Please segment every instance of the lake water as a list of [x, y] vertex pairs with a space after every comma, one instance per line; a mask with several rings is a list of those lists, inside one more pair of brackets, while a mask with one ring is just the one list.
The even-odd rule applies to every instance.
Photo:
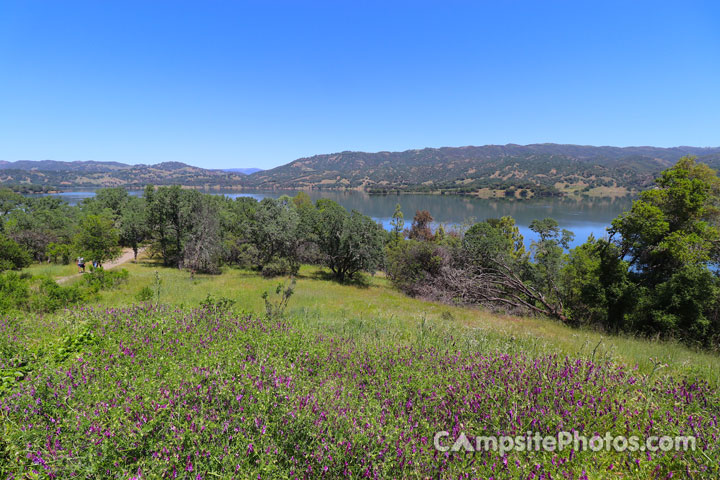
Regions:
[[[583, 243], [590, 234], [600, 237], [604, 236], [611, 221], [621, 213], [630, 208], [632, 200], [627, 198], [605, 199], [548, 198], [533, 200], [482, 199], [464, 196], [416, 195], [371, 195], [361, 192], [308, 191], [313, 201], [319, 198], [328, 198], [336, 201], [348, 210], [354, 209], [373, 218], [388, 229], [396, 204], [400, 203], [405, 217], [406, 227], [409, 227], [416, 210], [428, 210], [435, 220], [435, 224], [454, 225], [508, 215], [514, 217], [527, 243], [536, 237], [528, 228], [531, 220], [551, 217], [557, 220], [560, 226], [575, 233], [573, 246]], [[260, 200], [266, 197], [276, 198], [284, 194], [293, 195], [298, 192], [259, 191], [227, 192], [210, 191], [214, 194], [223, 194], [231, 198], [242, 197], [250, 197]], [[62, 198], [72, 205], [79, 203], [84, 199], [94, 196], [94, 191], [62, 192], [52, 195]], [[141, 195], [143, 191], [131, 191], [132, 195]]]

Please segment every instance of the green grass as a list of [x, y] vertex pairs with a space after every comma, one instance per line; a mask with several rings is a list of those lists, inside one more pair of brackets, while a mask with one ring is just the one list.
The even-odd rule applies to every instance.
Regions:
[[78, 273], [78, 268], [76, 264], [63, 265], [43, 263], [39, 264], [34, 264], [27, 268], [23, 269], [23, 273], [27, 273], [36, 276], [49, 276], [55, 278], [69, 276]]
[[[453, 306], [411, 298], [394, 289], [388, 280], [381, 276], [367, 277], [367, 286], [345, 285], [326, 279], [323, 269], [304, 265], [298, 275], [296, 288], [288, 309], [290, 316], [303, 318], [322, 329], [342, 331], [349, 322], [359, 322], [384, 331], [389, 335], [401, 335], [403, 330], [417, 331], [422, 322], [448, 329], [479, 331], [500, 343], [513, 342], [537, 353], [556, 353], [562, 355], [602, 358], [631, 367], [637, 366], [642, 373], [650, 373], [660, 362], [663, 371], [672, 375], [698, 377], [720, 386], [720, 357], [712, 353], [693, 350], [677, 342], [651, 340], [611, 335], [586, 329], [574, 329], [550, 319], [495, 314], [481, 309]], [[264, 312], [262, 292], [271, 291], [284, 279], [265, 279], [253, 271], [226, 268], [221, 275], [196, 275], [193, 280], [188, 272], [163, 267], [146, 258], [137, 264], [129, 263], [122, 266], [130, 272], [130, 282], [117, 290], [102, 292], [97, 304], [117, 307], [137, 302], [136, 295], [144, 286], [154, 288], [155, 272], [159, 272], [161, 283], [160, 302], [177, 306], [196, 306], [208, 296], [231, 298], [237, 306], [249, 312]]]

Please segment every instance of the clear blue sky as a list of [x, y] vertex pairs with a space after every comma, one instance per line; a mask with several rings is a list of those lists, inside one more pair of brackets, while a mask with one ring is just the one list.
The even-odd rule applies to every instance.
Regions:
[[720, 2], [550, 1], [327, 2], [229, 1], [59, 1], [1, 0], [0, 5], [0, 160], [94, 160], [148, 163], [175, 160], [206, 167], [272, 167], [303, 156], [347, 150], [376, 151], [445, 146], [549, 142], [602, 145], [719, 146], [720, 137]]

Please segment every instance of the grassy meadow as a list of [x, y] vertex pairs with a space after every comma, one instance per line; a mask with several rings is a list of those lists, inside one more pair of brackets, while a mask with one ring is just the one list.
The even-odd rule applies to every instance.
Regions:
[[[497, 341], [500, 349], [509, 342], [521, 345], [526, 351], [575, 356], [595, 355], [630, 367], [637, 366], [642, 373], [651, 373], [659, 362], [664, 372], [676, 375], [692, 375], [720, 385], [720, 357], [710, 353], [692, 350], [679, 343], [615, 336], [586, 329], [575, 329], [545, 318], [499, 315], [484, 310], [448, 305], [411, 298], [396, 290], [382, 274], [363, 277], [363, 282], [347, 285], [328, 280], [327, 271], [320, 267], [303, 266], [296, 279], [296, 286], [287, 311], [289, 316], [306, 319], [308, 325], [315, 325], [320, 329], [342, 330], [350, 322], [362, 325], [370, 331], [410, 335], [419, 329], [423, 323], [469, 335], [476, 332]], [[263, 292], [273, 291], [283, 278], [265, 279], [254, 271], [226, 268], [221, 275], [195, 275], [192, 279], [188, 272], [163, 267], [147, 258], [122, 266], [130, 272], [131, 281], [124, 288], [102, 292], [96, 304], [114, 307], [137, 303], [136, 296], [144, 286], [155, 290], [156, 271], [161, 279], [160, 302], [179, 307], [196, 307], [209, 295], [216, 298], [225, 297], [235, 301], [236, 306], [248, 312], [264, 312]]]
[[[303, 266], [284, 315], [267, 316], [262, 294], [268, 291], [271, 304], [278, 302], [275, 288], [283, 279], [264, 279], [256, 272], [227, 268], [219, 275], [194, 275], [144, 259], [121, 266], [129, 271], [129, 283], [101, 293], [92, 302], [46, 316], [17, 315], [0, 322], [3, 382], [0, 392], [0, 472], [3, 478], [517, 478], [717, 478], [720, 443], [718, 422], [720, 357], [693, 351], [679, 344], [610, 336], [586, 330], [575, 330], [548, 319], [496, 315], [482, 310], [449, 306], [405, 297], [382, 276], [366, 277], [360, 284], [344, 285], [328, 280], [323, 268]], [[552, 435], [564, 430], [625, 435], [695, 435], [699, 446], [696, 452], [477, 452], [439, 452], [432, 446], [435, 431], [481, 435], [523, 435], [528, 431]], [[140, 303], [138, 296], [147, 287], [154, 292], [152, 300]], [[236, 303], [223, 306], [223, 297]]]

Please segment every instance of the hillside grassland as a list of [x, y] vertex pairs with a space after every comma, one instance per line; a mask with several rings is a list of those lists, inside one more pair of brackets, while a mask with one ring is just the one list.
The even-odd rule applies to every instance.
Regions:
[[[363, 283], [343, 284], [328, 280], [323, 268], [302, 266], [285, 315], [266, 316], [262, 292], [270, 291], [268, 302], [276, 304], [278, 279], [265, 279], [253, 271], [227, 268], [219, 275], [193, 275], [142, 257], [137, 264], [127, 263], [129, 283], [103, 293], [93, 302], [50, 315], [7, 317], [1, 323], [4, 375], [13, 368], [22, 373], [22, 382], [4, 383], [0, 395], [0, 473], [9, 478], [412, 478], [630, 478], [667, 478], [672, 473], [688, 472], [692, 478], [710, 478], [718, 472], [718, 357], [671, 343], [611, 336], [570, 328], [543, 318], [516, 317], [408, 298], [391, 287], [383, 276], [365, 277]], [[493, 452], [437, 452], [432, 445], [434, 432], [445, 430], [453, 433], [525, 435], [526, 430], [551, 435], [561, 430], [588, 432], [612, 431], [617, 435], [696, 435], [699, 447], [695, 452]], [[160, 295], [142, 304], [135, 298], [145, 286], [156, 292]], [[223, 305], [223, 297], [236, 303]]]
[[[391, 286], [391, 282], [381, 274], [363, 277], [363, 281], [353, 284], [344, 284], [328, 280], [327, 271], [321, 267], [304, 265], [296, 278], [296, 286], [287, 311], [288, 315], [305, 319], [309, 325], [316, 325], [319, 331], [328, 328], [339, 329], [349, 322], [359, 323], [374, 331], [395, 334], [415, 332], [424, 321], [444, 328], [481, 332], [502, 343], [513, 342], [531, 350], [570, 356], [594, 355], [633, 367], [637, 366], [641, 373], [650, 373], [659, 361], [665, 372], [677, 375], [696, 375], [720, 386], [720, 358], [713, 353], [692, 350], [680, 343], [610, 335], [588, 329], [576, 329], [545, 318], [504, 315], [464, 306], [455, 306], [408, 297]], [[160, 263], [148, 258], [141, 258], [137, 264], [128, 263], [122, 267], [129, 271], [132, 281], [121, 288], [102, 292], [95, 304], [106, 307], [119, 307], [138, 302], [136, 296], [145, 286], [155, 290], [156, 271], [161, 281], [160, 302], [177, 307], [195, 307], [208, 297], [232, 299], [243, 311], [255, 313], [264, 311], [263, 293], [273, 291], [283, 280], [264, 278], [254, 271], [226, 267], [221, 275], [194, 275], [175, 269], [162, 267]]]

